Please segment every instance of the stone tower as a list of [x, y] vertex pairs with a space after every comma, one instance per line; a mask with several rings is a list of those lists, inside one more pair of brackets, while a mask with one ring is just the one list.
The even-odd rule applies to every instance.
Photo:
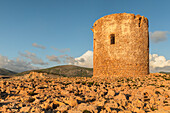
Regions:
[[92, 31], [93, 31], [93, 46], [94, 50], [93, 61], [93, 76], [96, 77], [105, 77], [112, 76], [110, 77], [121, 76], [136, 76], [145, 75], [149, 74], [149, 39], [148, 24], [148, 20], [146, 17], [138, 15], [123, 13], [119, 13], [121, 14], [113, 14], [105, 16], [99, 19], [94, 23]]

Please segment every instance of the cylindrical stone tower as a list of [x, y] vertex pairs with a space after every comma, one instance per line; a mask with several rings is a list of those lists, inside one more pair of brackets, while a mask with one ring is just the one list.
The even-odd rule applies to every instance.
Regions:
[[138, 15], [123, 13], [119, 13], [121, 14], [113, 14], [105, 16], [97, 20], [94, 24], [92, 29], [94, 38], [93, 41], [94, 46], [93, 65], [93, 75], [94, 77], [123, 76], [138, 76], [145, 75], [149, 74], [149, 39], [148, 24], [148, 20], [146, 17]]

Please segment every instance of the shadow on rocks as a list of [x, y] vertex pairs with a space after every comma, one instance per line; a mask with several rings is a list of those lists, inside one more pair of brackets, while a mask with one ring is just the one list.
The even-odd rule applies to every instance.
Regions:
[[0, 99], [5, 99], [8, 95], [9, 94], [5, 92], [7, 91], [3, 91], [3, 93], [0, 89]]

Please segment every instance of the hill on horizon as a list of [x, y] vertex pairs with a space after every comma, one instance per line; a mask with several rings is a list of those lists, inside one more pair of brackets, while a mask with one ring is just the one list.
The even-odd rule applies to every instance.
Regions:
[[166, 72], [160, 71], [162, 72], [158, 72], [161, 73], [166, 74], [170, 74], [170, 72]]
[[60, 66], [57, 66], [49, 68], [36, 70], [32, 70], [23, 72], [16, 74], [16, 76], [22, 76], [31, 72], [32, 71], [34, 72], [45, 73], [53, 75], [56, 75], [66, 77], [91, 77], [93, 74], [93, 68], [89, 68], [83, 67], [72, 65], [64, 65]]
[[8, 75], [14, 75], [18, 73], [7, 69], [1, 68], [0, 69], [0, 75], [4, 75], [2, 76], [6, 75], [10, 76]]

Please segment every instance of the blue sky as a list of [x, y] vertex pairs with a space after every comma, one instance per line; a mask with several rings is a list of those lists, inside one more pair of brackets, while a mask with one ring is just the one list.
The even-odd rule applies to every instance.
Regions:
[[[6, 61], [3, 59], [6, 59], [11, 62], [13, 62], [13, 65], [21, 66], [22, 65], [14, 64], [21, 60], [21, 64], [25, 63], [29, 65], [43, 68], [58, 65], [66, 64], [76, 58], [81, 56], [88, 51], [93, 51], [93, 35], [90, 29], [95, 21], [103, 16], [110, 14], [117, 13], [130, 13], [139, 14], [148, 18], [149, 20], [149, 31], [152, 34], [153, 42], [150, 38], [150, 54], [158, 54], [157, 58], [161, 58], [158, 56], [162, 56], [166, 59], [164, 62], [167, 69], [170, 63], [170, 51], [169, 53], [170, 45], [170, 21], [170, 14], [169, 16], [170, 6], [169, 8], [170, 0], [164, 0], [161, 1], [157, 0], [93, 0], [14, 0], [0, 0], [0, 51], [1, 59], [0, 67], [11, 69], [17, 71], [23, 71], [11, 68], [7, 65], [5, 65]], [[62, 59], [66, 59], [69, 61], [59, 61]], [[28, 69], [29, 67], [23, 69]]]

